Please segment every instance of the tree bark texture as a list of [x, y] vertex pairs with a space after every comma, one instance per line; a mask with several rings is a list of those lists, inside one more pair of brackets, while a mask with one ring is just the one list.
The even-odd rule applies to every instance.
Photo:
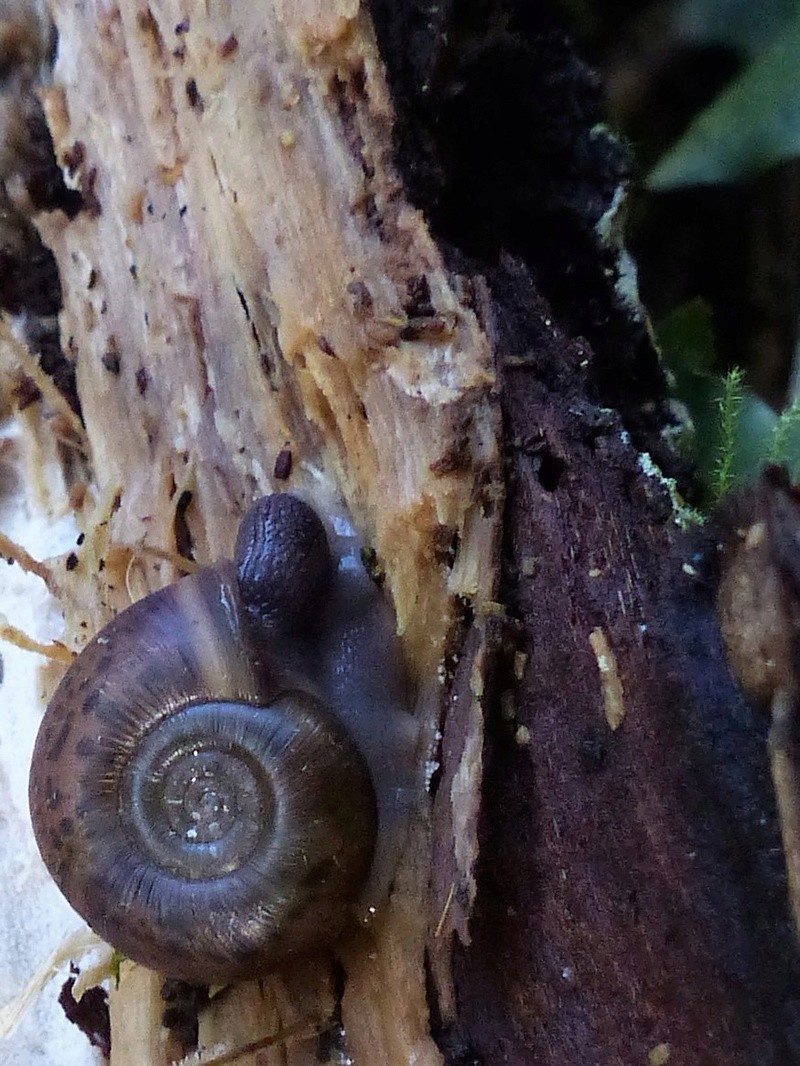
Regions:
[[[59, 55], [43, 102], [58, 159], [81, 209], [38, 214], [37, 228], [57, 261], [63, 296], [60, 344], [77, 383], [80, 420], [32, 354], [6, 343], [3, 376], [10, 395], [28, 375], [44, 392], [24, 413], [38, 455], [60, 462], [86, 538], [75, 567], [51, 566], [75, 646], [127, 602], [177, 576], [149, 547], [210, 561], [230, 554], [238, 518], [253, 495], [285, 487], [305, 490], [323, 510], [347, 509], [374, 549], [396, 609], [425, 730], [420, 755], [420, 810], [389, 902], [374, 931], [327, 958], [225, 992], [200, 1011], [200, 1044], [230, 1051], [276, 1035], [277, 1041], [235, 1061], [304, 1064], [339, 1051], [364, 1064], [781, 1063], [800, 1060], [798, 977], [762, 722], [743, 702], [728, 671], [713, 615], [714, 539], [701, 529], [682, 532], [673, 489], [688, 473], [669, 443], [676, 422], [617, 232], [628, 157], [602, 125], [598, 87], [546, 9], [472, 3], [359, 5], [356, 1], [205, 5], [182, 0], [53, 0]], [[112, 1062], [162, 1063], [167, 1055], [158, 978], [126, 965], [112, 999]]]

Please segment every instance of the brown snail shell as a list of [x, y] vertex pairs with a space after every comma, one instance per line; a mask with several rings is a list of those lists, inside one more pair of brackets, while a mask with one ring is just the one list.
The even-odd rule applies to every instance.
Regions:
[[293, 496], [279, 495], [257, 500], [242, 523], [235, 560], [209, 567], [139, 601], [118, 616], [76, 657], [49, 704], [37, 739], [30, 779], [30, 807], [36, 839], [45, 862], [68, 900], [96, 931], [126, 956], [171, 977], [215, 983], [269, 971], [289, 958], [325, 949], [384, 896], [416, 790], [415, 739], [391, 611], [354, 559], [355, 538], [329, 536], [313, 509]]

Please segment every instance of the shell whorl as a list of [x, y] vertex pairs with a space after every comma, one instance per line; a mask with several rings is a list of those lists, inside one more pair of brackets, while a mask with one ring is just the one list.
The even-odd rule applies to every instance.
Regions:
[[[401, 702], [394, 643], [376, 644], [374, 625], [386, 614], [369, 599], [352, 608], [354, 597], [326, 559], [327, 539], [318, 564], [312, 557], [305, 593], [296, 600], [313, 619], [307, 627], [278, 609], [281, 567], [259, 606], [243, 600], [237, 563], [218, 563], [145, 598], [120, 614], [88, 644], [68, 670], [46, 712], [35, 748], [30, 785], [31, 814], [40, 851], [64, 894], [100, 935], [129, 957], [163, 973], [193, 981], [221, 981], [271, 970], [289, 957], [327, 947], [359, 914], [374, 865], [382, 828], [396, 824], [397, 780], [408, 786], [411, 770], [392, 770], [388, 784], [381, 783], [382, 765], [410, 764], [408, 714]], [[370, 662], [360, 687], [356, 662], [360, 646], [367, 660], [392, 650], [384, 664]], [[289, 521], [309, 519], [290, 496]], [[291, 550], [281, 563], [291, 577]], [[364, 612], [372, 621], [358, 638]]]

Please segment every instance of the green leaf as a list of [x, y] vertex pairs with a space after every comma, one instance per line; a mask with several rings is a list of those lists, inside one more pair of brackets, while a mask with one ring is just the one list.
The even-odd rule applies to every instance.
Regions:
[[730, 86], [720, 94], [712, 104], [697, 117], [683, 136], [662, 158], [646, 180], [650, 190], [661, 191], [693, 185], [726, 183], [750, 178], [767, 168], [800, 154], [800, 18], [796, 18], [784, 34], [756, 57]]
[[696, 43], [725, 45], [745, 55], [752, 55], [761, 50], [786, 31], [789, 25], [800, 13], [800, 3], [795, 0], [708, 0], [682, 0], [675, 16], [675, 23], [679, 39]]
[[768, 457], [770, 462], [786, 464], [794, 481], [800, 472], [800, 400], [795, 400], [778, 418], [772, 438]]
[[777, 420], [774, 410], [751, 390], [745, 387], [738, 416], [735, 440], [735, 456], [732, 471], [732, 483], [736, 485], [755, 481], [759, 475], [768, 458]]
[[656, 330], [657, 341], [664, 360], [679, 380], [695, 374], [711, 374], [716, 361], [712, 311], [710, 305], [701, 298], [697, 297], [678, 306], [660, 321]]

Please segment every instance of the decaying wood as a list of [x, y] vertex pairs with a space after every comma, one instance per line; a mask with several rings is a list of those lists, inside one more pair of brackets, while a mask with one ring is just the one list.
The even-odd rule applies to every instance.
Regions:
[[[278, 487], [271, 473], [279, 452], [291, 449], [293, 475], [279, 487], [303, 488], [327, 511], [346, 505], [374, 548], [393, 599], [431, 743], [438, 720], [438, 667], [459, 597], [480, 602], [493, 594], [494, 570], [480, 564], [492, 555], [498, 521], [490, 488], [497, 471], [497, 421], [489, 346], [476, 318], [449, 276], [420, 214], [407, 203], [390, 157], [391, 108], [368, 16], [355, 3], [240, 5], [209, 11], [202, 4], [54, 4], [60, 46], [53, 81], [43, 100], [59, 161], [84, 202], [74, 219], [55, 212], [37, 221], [57, 260], [63, 289], [62, 341], [76, 369], [89, 475], [79, 519], [87, 535], [77, 563], [61, 580], [69, 636], [78, 643], [128, 601], [174, 576], [172, 568], [138, 550], [144, 547], [190, 551], [201, 562], [230, 554], [238, 518], [251, 497]], [[346, 990], [340, 1009], [349, 1051], [361, 1061], [440, 1061], [428, 1029], [423, 967], [427, 834], [420, 769], [420, 815], [392, 900], [368, 941], [348, 949]], [[232, 991], [200, 1020], [202, 1044], [240, 1046], [305, 1021], [314, 1035], [327, 1027], [335, 1009], [334, 979], [317, 961], [273, 980]], [[115, 1061], [160, 1061], [158, 997], [153, 980], [127, 972], [112, 1000], [112, 1053]], [[260, 1052], [259, 1062], [315, 1062], [316, 1036]]]
[[[20, 339], [2, 345], [4, 391], [21, 405], [36, 455], [61, 473], [41, 485], [72, 500], [87, 535], [73, 567], [55, 566], [74, 645], [130, 600], [176, 576], [170, 552], [204, 561], [229, 554], [238, 517], [256, 493], [298, 486], [325, 509], [347, 508], [374, 549], [396, 607], [427, 740], [420, 754], [420, 811], [385, 914], [334, 959], [300, 965], [269, 980], [226, 990], [199, 1013], [199, 1041], [210, 1049], [248, 1048], [242, 1062], [310, 1064], [337, 1047], [360, 1063], [742, 1063], [796, 1062], [797, 955], [785, 909], [785, 882], [762, 726], [734, 687], [713, 616], [713, 537], [680, 530], [672, 477], [686, 474], [670, 448], [667, 390], [614, 235], [624, 162], [612, 139], [601, 136], [596, 88], [546, 14], [498, 5], [480, 26], [458, 2], [426, 10], [374, 0], [371, 15], [355, 1], [229, 5], [54, 0], [59, 55], [44, 103], [58, 158], [83, 205], [36, 218], [61, 273], [63, 354], [75, 368], [82, 424]], [[165, 1061], [159, 978], [125, 966], [111, 1002], [114, 1063]]]

